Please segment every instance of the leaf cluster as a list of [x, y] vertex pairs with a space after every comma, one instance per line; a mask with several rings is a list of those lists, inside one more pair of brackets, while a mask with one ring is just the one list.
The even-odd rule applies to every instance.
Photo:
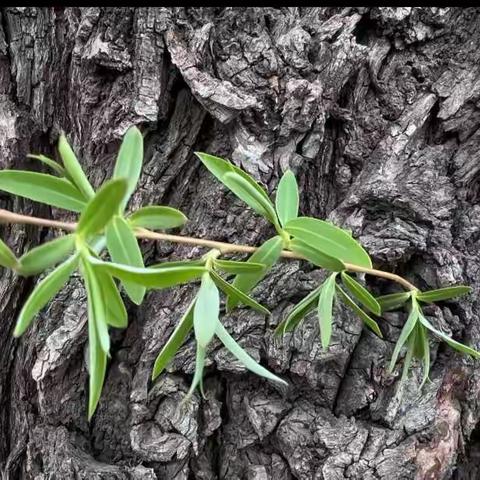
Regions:
[[408, 306], [409, 314], [394, 350], [389, 370], [395, 367], [401, 351], [405, 347], [404, 373], [408, 371], [412, 358], [418, 358], [423, 364], [425, 382], [430, 366], [429, 333], [434, 335], [459, 351], [478, 358], [477, 351], [458, 342], [433, 326], [422, 312], [421, 304], [447, 300], [470, 291], [468, 287], [460, 286], [426, 292], [415, 290], [376, 297], [350, 273], [351, 265], [368, 273], [373, 266], [369, 255], [351, 233], [327, 221], [299, 215], [299, 192], [294, 173], [286, 170], [279, 183], [274, 204], [263, 187], [244, 171], [226, 160], [203, 153], [196, 153], [204, 166], [221, 182], [252, 209], [270, 222], [277, 233], [265, 242], [245, 261], [220, 258], [222, 253], [215, 248], [196, 260], [171, 262], [145, 266], [137, 238], [145, 229], [162, 230], [180, 227], [188, 220], [178, 209], [159, 205], [144, 206], [132, 212], [127, 207], [139, 181], [143, 160], [143, 136], [137, 128], [133, 127], [126, 132], [118, 153], [112, 178], [107, 180], [95, 191], [65, 136], [61, 135], [58, 146], [61, 163], [42, 155], [30, 155], [49, 169], [50, 173], [13, 170], [0, 170], [0, 190], [55, 207], [79, 213], [75, 230], [34, 248], [17, 258], [7, 245], [0, 239], [0, 264], [25, 276], [44, 274], [21, 309], [14, 332], [18, 338], [26, 331], [36, 316], [55, 296], [75, 271], [79, 271], [84, 282], [88, 305], [88, 357], [89, 387], [88, 418], [92, 417], [99, 402], [111, 349], [110, 328], [127, 328], [128, 322], [124, 296], [140, 306], [148, 290], [169, 288], [192, 282], [198, 282], [196, 294], [158, 355], [153, 367], [152, 378], [157, 379], [190, 335], [196, 337], [196, 370], [187, 398], [199, 387], [203, 393], [202, 381], [205, 362], [211, 342], [216, 338], [250, 371], [280, 384], [286, 383], [253, 359], [226, 330], [221, 321], [222, 295], [227, 314], [240, 304], [268, 316], [269, 311], [249, 294], [279, 260], [284, 249], [330, 272], [325, 280], [295, 306], [277, 326], [276, 333], [282, 335], [295, 329], [309, 312], [317, 310], [322, 347], [326, 349], [330, 346], [334, 321], [333, 309], [336, 302], [341, 302], [354, 312], [372, 332], [381, 337], [382, 333], [378, 320], [383, 312]]

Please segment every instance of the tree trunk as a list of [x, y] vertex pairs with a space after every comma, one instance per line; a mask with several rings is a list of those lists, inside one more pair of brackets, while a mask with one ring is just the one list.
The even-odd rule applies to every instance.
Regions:
[[[227, 157], [274, 191], [281, 173], [289, 166], [299, 176], [302, 214], [326, 218], [351, 230], [369, 251], [376, 266], [401, 273], [423, 289], [463, 282], [474, 287], [474, 295], [427, 311], [454, 337], [479, 348], [480, 182], [480, 10], [475, 8], [17, 8], [1, 8], [0, 41], [0, 159], [2, 168], [40, 168], [25, 156], [32, 151], [54, 156], [59, 131], [66, 131], [96, 187], [111, 174], [119, 140], [129, 125], [138, 125], [146, 135], [145, 164], [134, 206], [156, 202], [180, 208], [191, 219], [182, 233], [226, 241], [258, 244], [273, 234], [270, 227], [217, 182], [192, 153], [198, 150]], [[326, 353], [320, 347], [317, 322], [309, 316], [294, 334], [276, 340], [271, 332], [291, 306], [317, 285], [324, 273], [297, 261], [281, 262], [254, 293], [273, 312], [270, 319], [241, 308], [222, 322], [251, 354], [291, 384], [287, 392], [245, 371], [217, 342], [210, 352], [205, 382], [206, 400], [197, 395], [181, 410], [178, 406], [190, 384], [194, 363], [194, 342], [183, 347], [167, 372], [154, 385], [149, 381], [154, 359], [180, 317], [195, 287], [151, 292], [142, 307], [129, 306], [130, 327], [115, 333], [103, 396], [93, 422], [87, 423], [86, 317], [85, 292], [75, 276], [19, 341], [11, 336], [16, 317], [34, 283], [1, 270], [2, 312], [0, 329], [0, 469], [5, 479], [245, 479], [252, 480], [327, 479], [480, 479], [480, 402], [480, 373], [474, 362], [435, 342], [431, 380], [420, 390], [420, 367], [400, 389], [398, 372], [388, 376], [386, 366], [406, 314], [388, 313], [381, 322], [384, 340], [362, 329], [361, 321], [348, 311], [337, 308], [332, 346]], [[2, 236], [19, 254], [55, 232], [19, 226], [3, 228]], [[145, 241], [143, 250], [149, 263], [199, 255], [203, 250]], [[1, 193], [2, 207], [67, 220], [73, 216]], [[391, 292], [389, 283], [366, 278], [375, 293]]]

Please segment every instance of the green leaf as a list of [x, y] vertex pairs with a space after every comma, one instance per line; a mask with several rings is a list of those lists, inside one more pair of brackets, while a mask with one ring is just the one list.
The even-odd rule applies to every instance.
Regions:
[[113, 178], [125, 178], [128, 182], [127, 188], [120, 206], [120, 213], [124, 210], [130, 197], [135, 190], [137, 184], [141, 173], [143, 161], [143, 137], [140, 131], [137, 127], [133, 126], [127, 130], [120, 147], [113, 173]]
[[117, 179], [115, 180], [110, 180], [103, 184], [96, 194], [89, 202], [85, 210], [81, 215], [76, 230], [77, 235], [85, 237], [95, 234], [104, 229], [118, 210], [118, 206], [126, 191], [127, 184], [125, 179]]
[[367, 289], [350, 276], [344, 272], [341, 273], [343, 283], [347, 289], [363, 306], [376, 315], [381, 315], [381, 309], [380, 305]]
[[219, 292], [215, 284], [210, 277], [208, 272], [202, 275], [201, 285], [197, 297], [194, 308], [193, 318], [193, 322], [196, 340], [201, 347], [206, 348], [212, 339], [215, 333], [216, 325], [219, 321], [219, 315], [220, 303]]
[[66, 172], [64, 168], [58, 163], [52, 159], [41, 154], [38, 155], [34, 154], [27, 154], [27, 157], [30, 158], [35, 159], [43, 163], [56, 173], [61, 177], [65, 177], [66, 176]]
[[148, 266], [149, 269], [155, 269], [168, 268], [180, 266], [182, 267], [187, 266], [205, 266], [206, 262], [206, 260], [202, 258], [203, 259], [186, 260], [163, 262], [155, 264]]
[[63, 133], [59, 138], [58, 149], [66, 170], [73, 182], [86, 199], [89, 200], [95, 195], [94, 191], [79, 162], [76, 156]]
[[108, 326], [106, 318], [107, 309], [104, 300], [102, 288], [100, 284], [97, 272], [87, 259], [83, 258], [82, 261], [82, 272], [84, 277], [88, 302], [92, 305], [93, 313], [93, 318], [99, 343], [103, 351], [108, 355], [110, 347], [110, 339], [108, 331]]
[[41, 173], [17, 170], [2, 170], [0, 173], [0, 190], [39, 202], [55, 207], [70, 210], [76, 212], [80, 212], [85, 208], [86, 202], [80, 191], [71, 183], [68, 180], [50, 175]]
[[19, 260], [19, 273], [24, 276], [35, 275], [60, 262], [66, 258], [73, 250], [75, 245], [75, 234], [69, 234], [55, 239], [44, 244], [34, 248], [23, 255]]
[[238, 197], [250, 206], [254, 210], [272, 223], [273, 225], [278, 226], [278, 219], [273, 205], [270, 200], [267, 201], [252, 185], [241, 176], [236, 173], [230, 172], [223, 175], [223, 183]]
[[397, 293], [389, 294], [375, 298], [379, 304], [381, 308], [382, 312], [385, 312], [397, 309], [401, 307], [408, 301], [411, 296], [411, 292], [401, 292]]
[[126, 328], [128, 324], [128, 317], [126, 309], [116, 284], [112, 276], [100, 270], [95, 269], [95, 273], [98, 279], [98, 282], [101, 288], [103, 299], [106, 309], [106, 323], [111, 326], [118, 328]]
[[211, 270], [210, 274], [212, 279], [219, 288], [227, 295], [236, 301], [248, 306], [261, 313], [265, 315], [270, 315], [269, 310], [264, 307], [253, 299], [226, 281], [215, 272]]
[[244, 262], [228, 260], [223, 260], [215, 259], [213, 265], [216, 270], [220, 270], [226, 273], [232, 274], [255, 273], [261, 272], [266, 268], [263, 264], [251, 262]]
[[[267, 241], [249, 257], [247, 263], [258, 263], [262, 264], [266, 267], [263, 271], [255, 273], [249, 273], [237, 275], [232, 285], [242, 292], [247, 293], [261, 281], [279, 258], [282, 250], [283, 242], [282, 238], [279, 236], [275, 236]], [[227, 309], [232, 310], [239, 302], [229, 296], [227, 303]]]
[[332, 318], [333, 302], [335, 294], [336, 277], [337, 273], [332, 273], [323, 284], [319, 297], [318, 306], [318, 314], [322, 347], [326, 350], [330, 343], [332, 328]]
[[471, 356], [476, 359], [480, 358], [480, 352], [459, 342], [456, 341], [441, 331], [437, 329], [425, 318], [423, 314], [420, 314], [420, 322], [429, 330], [435, 335], [445, 342], [451, 347], [456, 350], [460, 352]]
[[238, 174], [252, 186], [263, 197], [265, 201], [270, 202], [268, 195], [264, 188], [258, 183], [247, 173], [230, 162], [218, 157], [199, 152], [194, 152], [208, 170], [220, 181], [224, 183], [223, 179], [225, 174], [229, 172], [233, 172]]
[[314, 309], [318, 302], [318, 298], [322, 289], [323, 285], [321, 285], [311, 292], [305, 297], [292, 309], [287, 317], [277, 326], [275, 330], [275, 334], [283, 334], [288, 331], [292, 331], [308, 313]]
[[0, 266], [12, 269], [17, 269], [19, 265], [18, 266], [18, 261], [15, 255], [11, 249], [7, 245], [4, 241], [0, 239]]
[[336, 285], [337, 292], [339, 293], [340, 297], [344, 303], [354, 311], [362, 320], [375, 334], [381, 338], [384, 338], [377, 322], [373, 319], [356, 304], [348, 295], [342, 288]]
[[416, 325], [420, 315], [420, 310], [418, 304], [414, 298], [412, 298], [412, 303], [410, 312], [406, 322], [403, 327], [394, 349], [388, 370], [390, 374], [394, 368], [401, 350], [401, 349], [407, 340], [414, 329]]
[[220, 322], [218, 322], [216, 328], [216, 334], [226, 348], [249, 370], [258, 375], [286, 386], [288, 386], [287, 382], [278, 377], [265, 368], [258, 364], [231, 336]]
[[[113, 262], [139, 268], [144, 268], [143, 257], [137, 239], [127, 221], [122, 217], [118, 216], [114, 216], [106, 229], [107, 247]], [[134, 282], [122, 281], [123, 286], [128, 296], [135, 304], [140, 305], [144, 298], [146, 291], [144, 287]]]
[[428, 379], [430, 368], [430, 348], [427, 333], [425, 328], [421, 322], [417, 322], [416, 329], [415, 343], [414, 356], [421, 360], [423, 364], [423, 376], [420, 388], [422, 388], [425, 383]]
[[129, 222], [134, 227], [139, 227], [154, 230], [161, 230], [179, 227], [185, 224], [188, 219], [182, 212], [174, 208], [162, 206], [147, 206], [139, 209], [129, 216]]
[[433, 303], [439, 301], [446, 300], [467, 294], [471, 292], [473, 288], [466, 286], [453, 286], [429, 291], [425, 292], [419, 292], [417, 295], [417, 299], [427, 303]]
[[200, 278], [207, 270], [203, 267], [177, 267], [158, 269], [133, 267], [115, 263], [107, 262], [90, 258], [90, 262], [102, 270], [117, 278], [123, 282], [134, 282], [149, 288], [155, 289], [167, 288], [188, 282]]
[[368, 268], [372, 268], [370, 257], [361, 245], [342, 229], [328, 222], [309, 217], [300, 217], [289, 221], [285, 227], [285, 230], [294, 237], [302, 241], [311, 247], [315, 248], [330, 256], [352, 264]]
[[37, 284], [24, 304], [20, 312], [13, 335], [17, 337], [21, 336], [27, 329], [36, 315], [38, 314], [65, 285], [78, 264], [78, 259], [76, 254], [69, 259], [57, 267], [48, 275]]
[[283, 227], [291, 220], [298, 217], [299, 199], [299, 195], [297, 182], [295, 176], [291, 170], [287, 170], [282, 177], [279, 183], [276, 195], [276, 211], [281, 224]]
[[345, 269], [345, 266], [342, 261], [326, 254], [316, 248], [309, 245], [300, 240], [295, 238], [290, 241], [289, 248], [294, 252], [301, 255], [313, 264], [332, 271], [341, 271]]
[[184, 403], [190, 399], [197, 386], [201, 385], [200, 386], [203, 395], [203, 388], [202, 384], [203, 374], [205, 362], [206, 352], [206, 348], [202, 347], [201, 345], [197, 343], [196, 352], [195, 370], [191, 385], [189, 390], [185, 398], [182, 403]]
[[97, 332], [95, 314], [91, 300], [89, 298], [88, 305], [88, 332], [89, 340], [88, 344], [89, 360], [88, 364], [89, 370], [89, 391], [88, 414], [88, 420], [90, 421], [97, 407], [103, 386], [105, 377], [107, 359], [107, 355], [101, 348]]
[[152, 380], [155, 380], [162, 372], [184, 342], [189, 333], [193, 327], [193, 310], [196, 299], [194, 299], [190, 304], [187, 310], [177, 325], [167, 342], [163, 347], [156, 359], [152, 374]]

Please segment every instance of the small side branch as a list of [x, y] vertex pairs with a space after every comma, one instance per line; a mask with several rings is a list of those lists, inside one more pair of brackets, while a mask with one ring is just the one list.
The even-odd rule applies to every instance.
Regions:
[[[141, 228], [136, 228], [136, 236], [139, 238], [160, 241], [165, 241], [180, 244], [195, 246], [199, 246], [218, 250], [223, 254], [241, 253], [248, 254], [254, 253], [257, 249], [257, 247], [239, 244], [233, 244], [206, 239], [155, 232]], [[0, 223], [11, 224], [23, 224], [58, 229], [71, 232], [76, 230], [76, 223], [64, 222], [14, 213], [4, 209], [0, 209]], [[416, 287], [401, 276], [388, 272], [347, 263], [345, 263], [346, 269], [352, 272], [362, 273], [390, 280], [399, 284], [407, 290], [417, 291]], [[281, 257], [290, 259], [305, 260], [302, 256], [289, 251], [282, 250]]]

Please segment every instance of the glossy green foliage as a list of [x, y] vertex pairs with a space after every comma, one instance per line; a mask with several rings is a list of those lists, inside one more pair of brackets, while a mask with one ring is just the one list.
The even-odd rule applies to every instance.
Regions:
[[89, 202], [79, 219], [76, 231], [77, 236], [89, 237], [105, 229], [117, 210], [119, 203], [125, 195], [127, 183], [125, 179], [108, 180]]
[[68, 235], [57, 237], [57, 238], [32, 249], [20, 257], [18, 270], [22, 275], [27, 276], [38, 274], [52, 266], [59, 263], [72, 253], [75, 243], [75, 236], [72, 234]]
[[132, 127], [127, 130], [120, 147], [113, 173], [113, 178], [122, 178], [127, 180], [127, 187], [122, 200], [119, 206], [119, 212], [123, 212], [127, 204], [129, 199], [136, 187], [141, 173], [143, 162], [143, 136], [137, 127]]
[[189, 306], [186, 312], [182, 317], [168, 340], [161, 350], [155, 361], [152, 374], [152, 380], [154, 380], [161, 374], [183, 344], [186, 338], [193, 328], [193, 314], [196, 298]]
[[[19, 258], [0, 240], [0, 265], [23, 275], [43, 274], [22, 307], [14, 331], [16, 338], [26, 332], [33, 320], [48, 304], [68, 281], [70, 276], [78, 269], [85, 286], [88, 308], [88, 418], [93, 417], [100, 399], [111, 349], [110, 330], [128, 326], [127, 310], [119, 288], [121, 283], [128, 299], [141, 305], [148, 290], [168, 288], [189, 284], [195, 295], [168, 338], [163, 344], [153, 367], [152, 380], [159, 377], [191, 334], [196, 346], [196, 364], [187, 400], [199, 386], [202, 394], [205, 363], [211, 349], [223, 345], [245, 368], [258, 375], [282, 385], [287, 383], [256, 361], [226, 329], [222, 321], [223, 301], [229, 314], [238, 304], [254, 310], [256, 315], [268, 316], [271, 312], [248, 294], [282, 257], [295, 257], [329, 271], [325, 280], [302, 299], [276, 327], [277, 335], [292, 332], [309, 313], [316, 310], [323, 349], [329, 348], [334, 326], [334, 305], [346, 305], [375, 335], [383, 336], [379, 324], [370, 314], [378, 316], [393, 309], [407, 308], [409, 312], [393, 351], [388, 371], [394, 371], [399, 360], [403, 358], [402, 380], [406, 380], [410, 367], [420, 362], [423, 370], [422, 385], [427, 381], [430, 367], [430, 335], [466, 355], [479, 359], [478, 351], [455, 340], [438, 328], [422, 311], [422, 304], [452, 299], [470, 292], [469, 286], [454, 286], [423, 292], [416, 290], [376, 296], [348, 271], [375, 274], [369, 255], [351, 233], [327, 221], [311, 217], [298, 217], [300, 200], [297, 182], [292, 171], [287, 170], [279, 182], [273, 204], [264, 187], [240, 168], [221, 158], [201, 153], [196, 154], [208, 170], [239, 198], [273, 225], [277, 234], [263, 243], [246, 261], [221, 257], [222, 252], [232, 250], [221, 244], [198, 259], [164, 262], [145, 267], [137, 236], [146, 234], [145, 230], [163, 230], [183, 226], [188, 219], [178, 209], [157, 205], [142, 206], [132, 213], [125, 210], [140, 178], [143, 161], [143, 134], [134, 126], [125, 133], [118, 153], [112, 179], [107, 179], [95, 192], [65, 136], [61, 135], [58, 146], [63, 165], [43, 155], [31, 155], [54, 174], [8, 170], [0, 171], [0, 190], [55, 207], [79, 213], [78, 223], [64, 228], [74, 231], [32, 249]], [[178, 237], [156, 234], [159, 238], [178, 241]]]
[[82, 212], [86, 205], [87, 200], [84, 196], [69, 180], [46, 174], [41, 173], [16, 170], [2, 170], [0, 173], [0, 190], [38, 202], [46, 204], [51, 206], [76, 212]]
[[[73, 183], [84, 196], [87, 200], [92, 198], [95, 193], [77, 158], [66, 138], [62, 133], [59, 140], [58, 149], [65, 168], [65, 172], [69, 177]], [[53, 164], [49, 163], [49, 164], [53, 169]], [[45, 158], [42, 159], [45, 163]]]
[[297, 182], [295, 176], [292, 171], [287, 170], [282, 177], [279, 183], [277, 191], [275, 205], [278, 218], [283, 228], [291, 220], [297, 218], [299, 206], [299, 195]]
[[187, 218], [183, 213], [176, 209], [170, 207], [158, 206], [146, 206], [148, 207], [143, 207], [131, 214], [128, 219], [130, 223], [133, 227], [139, 227], [154, 230], [163, 230], [183, 226], [187, 220]]
[[65, 285], [76, 267], [78, 262], [76, 254], [57, 267], [36, 285], [34, 289], [25, 302], [18, 317], [14, 332], [14, 336], [19, 337], [27, 330], [34, 318], [51, 300]]
[[456, 297], [465, 295], [471, 293], [472, 290], [471, 287], [465, 286], [456, 286], [452, 287], [448, 287], [429, 291], [425, 292], [421, 292], [417, 294], [417, 299], [423, 302], [428, 303], [432, 303], [440, 301], [448, 300]]
[[327, 349], [330, 343], [332, 331], [333, 308], [333, 304], [335, 296], [336, 273], [332, 273], [324, 283], [319, 296], [318, 305], [318, 316], [320, 328], [321, 343], [324, 349]]
[[[279, 258], [281, 253], [283, 242], [282, 237], [276, 236], [267, 241], [250, 256], [247, 262], [257, 264], [264, 264], [264, 270], [253, 273], [244, 273], [237, 275], [233, 283], [234, 287], [242, 292], [247, 293], [255, 287], [265, 276]], [[230, 296], [229, 295], [227, 302], [227, 309], [232, 310], [238, 304], [238, 300]]]
[[289, 234], [311, 247], [321, 251], [325, 254], [344, 262], [354, 264], [362, 267], [371, 268], [372, 264], [369, 256], [362, 246], [350, 235], [340, 228], [328, 222], [314, 218], [308, 217], [300, 217], [291, 220], [286, 224], [285, 229]]
[[[119, 216], [115, 216], [110, 222], [106, 229], [106, 242], [109, 253], [113, 262], [139, 268], [144, 268], [143, 257], [138, 242], [131, 227], [123, 217]], [[146, 288], [138, 283], [122, 279], [122, 283], [128, 296], [135, 304], [140, 305], [144, 298], [146, 292]]]
[[0, 266], [12, 269], [14, 270], [18, 268], [18, 260], [13, 252], [4, 241], [0, 239]]
[[322, 251], [296, 238], [295, 238], [290, 241], [289, 246], [290, 250], [300, 255], [315, 265], [328, 270], [339, 272], [345, 269], [344, 263], [339, 259], [326, 254]]

